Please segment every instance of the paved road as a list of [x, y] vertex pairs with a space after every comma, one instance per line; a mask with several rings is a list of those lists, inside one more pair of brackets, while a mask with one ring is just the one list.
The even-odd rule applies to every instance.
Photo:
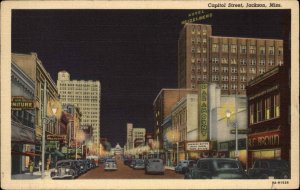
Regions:
[[104, 171], [104, 167], [103, 164], [96, 168], [91, 170], [88, 172], [80, 176], [78, 179], [182, 179], [185, 177], [181, 174], [177, 174], [172, 170], [165, 170], [165, 174], [163, 175], [153, 175], [145, 174], [144, 170], [135, 170], [123, 164], [123, 161], [119, 160], [117, 162], [118, 170], [116, 171]]

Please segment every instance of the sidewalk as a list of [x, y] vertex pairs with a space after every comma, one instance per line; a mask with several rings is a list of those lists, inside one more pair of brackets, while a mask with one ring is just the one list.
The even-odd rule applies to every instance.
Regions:
[[[11, 176], [11, 179], [13, 180], [17, 179], [15, 180], [25, 180], [29, 179], [34, 180], [38, 180], [40, 179], [41, 181], [41, 172], [37, 171], [32, 173], [34, 174], [32, 175], [28, 172], [29, 173], [20, 174], [16, 174]], [[47, 180], [51, 179], [50, 175], [50, 171], [45, 171], [45, 175], [44, 180]]]

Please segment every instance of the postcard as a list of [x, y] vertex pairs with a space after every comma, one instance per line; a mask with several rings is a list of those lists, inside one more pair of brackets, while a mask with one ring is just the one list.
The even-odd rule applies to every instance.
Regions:
[[210, 1], [17, 1], [5, 1], [1, 3], [1, 174], [1, 187], [5, 189], [291, 189], [299, 187], [299, 4], [295, 1]]

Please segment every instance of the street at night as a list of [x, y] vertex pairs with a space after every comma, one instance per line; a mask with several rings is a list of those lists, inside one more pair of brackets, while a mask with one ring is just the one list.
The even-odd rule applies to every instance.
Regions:
[[175, 173], [175, 171], [170, 169], [165, 169], [165, 171], [164, 175], [158, 174], [145, 174], [145, 170], [141, 169], [134, 169], [124, 164], [122, 160], [117, 160], [117, 165], [118, 169], [115, 171], [105, 171], [104, 168], [104, 164], [102, 164], [94, 169], [93, 169], [82, 175], [78, 178], [76, 178], [80, 180], [83, 179], [183, 179], [185, 175], [181, 174]]

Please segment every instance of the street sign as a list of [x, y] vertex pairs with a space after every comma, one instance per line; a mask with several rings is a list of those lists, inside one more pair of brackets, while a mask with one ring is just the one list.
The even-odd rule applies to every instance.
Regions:
[[[248, 129], [238, 129], [238, 134], [248, 134], [249, 130], [248, 132]], [[230, 130], [230, 132], [231, 134], [235, 134], [236, 132], [236, 130], [234, 129], [232, 130]]]

